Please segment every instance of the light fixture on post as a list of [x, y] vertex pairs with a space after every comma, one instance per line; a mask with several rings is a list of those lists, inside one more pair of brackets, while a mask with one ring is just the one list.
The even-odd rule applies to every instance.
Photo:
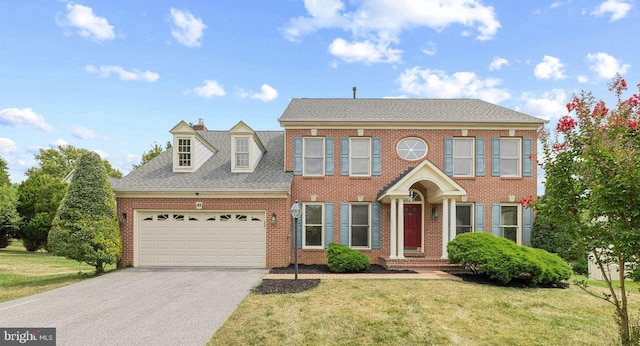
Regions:
[[271, 224], [274, 225], [277, 223], [277, 217], [275, 212], [273, 212], [271, 218]]
[[120, 216], [119, 220], [121, 224], [122, 223], [125, 223], [127, 218], [127, 213], [125, 213], [123, 212]]
[[439, 216], [439, 212], [437, 210], [436, 206], [432, 206], [431, 215], [432, 220], [438, 220]]
[[298, 258], [297, 235], [297, 227], [298, 219], [301, 215], [301, 207], [300, 203], [296, 200], [292, 206], [290, 211], [292, 216], [294, 220], [293, 235], [294, 259], [294, 274], [295, 272], [294, 279], [297, 280], [298, 278]]

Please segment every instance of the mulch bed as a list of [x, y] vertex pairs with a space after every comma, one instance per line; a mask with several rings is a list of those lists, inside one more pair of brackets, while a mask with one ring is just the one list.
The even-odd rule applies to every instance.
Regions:
[[[252, 292], [258, 294], [275, 294], [296, 293], [312, 289], [318, 286], [321, 280], [319, 279], [263, 279], [259, 285], [252, 289]], [[308, 265], [298, 264], [298, 274], [330, 274], [331, 272], [326, 265]], [[414, 271], [408, 270], [388, 270], [379, 265], [371, 265], [364, 273], [390, 274], [407, 273], [415, 273]], [[295, 269], [293, 264], [286, 267], [272, 268], [269, 273], [278, 274], [295, 274]]]

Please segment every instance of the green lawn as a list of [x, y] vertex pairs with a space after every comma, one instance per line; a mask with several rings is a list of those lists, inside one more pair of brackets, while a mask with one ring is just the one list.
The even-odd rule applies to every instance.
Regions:
[[[585, 293], [573, 285], [568, 289], [533, 289], [509, 288], [446, 280], [390, 280], [323, 280], [317, 289], [294, 294], [270, 295], [250, 294], [211, 339], [208, 345], [314, 345], [335, 344], [358, 345], [453, 345], [616, 345], [617, 334], [612, 305]], [[640, 295], [632, 294], [631, 309], [636, 313], [640, 307]]]
[[[52, 255], [44, 251], [32, 252], [27, 252], [21, 241], [13, 241], [11, 245], [6, 248], [0, 250], [0, 302], [6, 301], [42, 292], [83, 280], [94, 275], [94, 268], [86, 264]], [[115, 265], [107, 266], [107, 270], [115, 270]]]

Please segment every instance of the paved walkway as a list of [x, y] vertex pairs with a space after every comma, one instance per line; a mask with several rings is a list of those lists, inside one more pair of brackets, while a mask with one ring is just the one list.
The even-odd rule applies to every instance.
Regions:
[[[463, 280], [459, 277], [442, 271], [418, 271], [415, 273], [389, 274], [363, 273], [358, 273], [342, 274], [334, 273], [304, 274], [299, 273], [298, 278], [301, 279], [436, 279]], [[275, 274], [269, 273], [262, 278], [265, 279], [294, 279], [294, 274]]]

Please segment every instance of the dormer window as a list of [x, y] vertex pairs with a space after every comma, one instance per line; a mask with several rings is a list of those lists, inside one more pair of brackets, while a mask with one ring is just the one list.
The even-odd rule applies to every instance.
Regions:
[[238, 168], [245, 168], [243, 169], [249, 168], [249, 137], [235, 137], [235, 167]]
[[187, 138], [179, 138], [178, 141], [178, 165], [181, 167], [190, 167], [192, 163], [191, 139]]

